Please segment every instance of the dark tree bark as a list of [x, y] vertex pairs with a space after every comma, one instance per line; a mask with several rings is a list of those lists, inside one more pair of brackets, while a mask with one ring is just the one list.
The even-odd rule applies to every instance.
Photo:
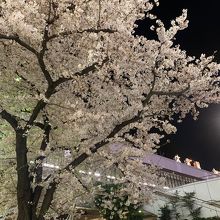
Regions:
[[18, 212], [18, 216], [17, 220], [31, 220], [32, 218], [32, 194], [30, 178], [28, 167], [27, 158], [27, 138], [24, 134], [23, 130], [17, 130], [16, 133], [16, 149], [17, 169], [17, 192]]
[[50, 206], [53, 199], [54, 192], [56, 191], [57, 186], [57, 182], [55, 182], [55, 179], [54, 181], [50, 183], [45, 195], [43, 201], [40, 211], [38, 220], [44, 220], [44, 216], [47, 212], [48, 211]]

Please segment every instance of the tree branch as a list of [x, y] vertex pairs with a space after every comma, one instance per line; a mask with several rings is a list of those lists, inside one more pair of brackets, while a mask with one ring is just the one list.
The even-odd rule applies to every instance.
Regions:
[[[109, 134], [105, 139], [95, 144], [95, 146], [90, 148], [90, 151], [93, 153], [97, 152], [98, 148], [99, 149], [110, 142], [107, 140], [110, 138], [112, 138], [117, 134], [124, 128], [129, 125], [138, 121], [141, 120], [142, 117], [141, 116], [143, 112], [143, 110], [141, 110], [136, 115], [129, 119], [124, 121], [121, 123], [115, 126], [115, 127]], [[64, 169], [69, 171], [77, 166], [89, 157], [89, 155], [85, 153], [83, 153], [75, 159], [64, 168]], [[145, 98], [142, 102], [142, 103], [144, 107], [149, 103], [151, 97], [155, 94], [157, 94], [157, 92], [153, 90], [155, 86], [156, 80], [156, 73], [157, 72], [153, 71], [153, 78], [151, 90], [149, 92], [145, 97]], [[188, 90], [188, 88], [187, 88], [182, 91], [172, 93], [172, 95], [179, 95]]]
[[17, 116], [15, 116], [3, 109], [2, 111], [1, 109], [1, 105], [0, 107], [0, 116], [8, 122], [14, 130], [16, 130], [18, 125], [18, 123], [16, 117]]
[[88, 74], [89, 72], [97, 70], [97, 66], [99, 68], [103, 67], [103, 65], [109, 61], [109, 59], [107, 56], [102, 62], [100, 65], [98, 62], [96, 62], [80, 71], [75, 73], [74, 76], [76, 75], [77, 76], [82, 76]]
[[99, 1], [99, 8], [98, 17], [97, 28], [99, 29], [100, 28], [101, 14], [101, 0], [97, 0]]
[[49, 142], [51, 129], [51, 125], [50, 125], [48, 117], [45, 115], [43, 116], [44, 120], [44, 136], [42, 141], [40, 150], [45, 151]]
[[[43, 128], [42, 128], [44, 131], [44, 135], [42, 140], [40, 149], [44, 152], [49, 142], [49, 138], [51, 129], [51, 125], [50, 125], [48, 117], [45, 114], [44, 116], [44, 121]], [[33, 207], [32, 205], [33, 214], [35, 214], [36, 213], [37, 205], [39, 201], [43, 188], [41, 185], [37, 185], [35, 188], [33, 195]], [[40, 156], [34, 161], [38, 161], [38, 165], [35, 169], [36, 179], [36, 183], [40, 183], [42, 181], [43, 167], [42, 168], [43, 159], [46, 157], [42, 156]]]
[[20, 36], [14, 35], [8, 35], [0, 34], [0, 39], [11, 40], [15, 41], [16, 42], [20, 45], [25, 48], [29, 51], [36, 55], [38, 55], [38, 53], [35, 49], [25, 42], [18, 37]]
[[49, 5], [48, 16], [44, 30], [43, 39], [41, 44], [42, 48], [39, 54], [38, 55], [38, 62], [43, 73], [47, 81], [49, 86], [53, 84], [53, 80], [49, 72], [46, 68], [46, 66], [44, 60], [44, 56], [47, 49], [47, 44], [50, 39], [49, 36], [49, 26], [53, 24], [56, 20], [56, 18], [51, 19], [52, 7], [52, 3], [50, 0]]
[[45, 28], [44, 35], [42, 43], [42, 48], [40, 52], [37, 57], [38, 58], [38, 62], [41, 69], [49, 86], [52, 85], [53, 82], [52, 77], [51, 77], [49, 72], [46, 67], [44, 60], [44, 55], [47, 47], [47, 43], [49, 39], [48, 38], [48, 30], [46, 26]]
[[[90, 148], [91, 153], [95, 153], [99, 149], [105, 145], [109, 143], [109, 138], [112, 138], [118, 133], [125, 127], [130, 124], [136, 122], [141, 119], [140, 114], [139, 112], [137, 115], [130, 119], [126, 120], [123, 122], [115, 126], [115, 127], [109, 134], [105, 139], [95, 144], [95, 146]], [[90, 156], [89, 155], [85, 153], [83, 153], [75, 159], [64, 168], [66, 170], [70, 171], [70, 170], [75, 168], [76, 167], [86, 159]]]
[[19, 77], [25, 82], [32, 88], [36, 91], [39, 96], [40, 94], [40, 92], [35, 85], [35, 84], [30, 81], [23, 76], [22, 74], [18, 73], [18, 71], [16, 71], [17, 76]]
[[[92, 147], [90, 149], [91, 153], [93, 154], [99, 150], [97, 149], [99, 149], [109, 143], [108, 139], [113, 137], [118, 133], [125, 127], [130, 124], [138, 121], [141, 119], [141, 115], [143, 112], [143, 110], [138, 112], [135, 116], [127, 120], [126, 120], [119, 124], [114, 127], [114, 128], [105, 139], [97, 143]], [[43, 216], [45, 212], [46, 213], [50, 206], [50, 204], [53, 198], [53, 196], [57, 186], [59, 183], [53, 179], [50, 184], [45, 195], [45, 197], [43, 201], [43, 204], [41, 208], [40, 215], [42, 215], [42, 218], [39, 218], [39, 220], [43, 220]], [[64, 170], [70, 171], [76, 167], [88, 158], [90, 155], [86, 153], [83, 153], [80, 155], [61, 170], [59, 171], [61, 172]], [[151, 90], [143, 102], [146, 104], [149, 103], [150, 99], [153, 94], [152, 93], [152, 89], [154, 88], [155, 80], [154, 78], [153, 83], [153, 85]], [[50, 175], [48, 175], [44, 181], [48, 181], [51, 177], [51, 173]]]
[[188, 85], [186, 88], [179, 91], [172, 91], [174, 92], [170, 91], [152, 91], [152, 95], [156, 95], [161, 96], [159, 95], [170, 96], [175, 96], [179, 97], [177, 96], [182, 96], [185, 92], [189, 90], [190, 86]]
[[96, 29], [94, 28], [90, 28], [88, 29], [73, 31], [68, 31], [57, 34], [56, 34], [49, 36], [49, 39], [53, 39], [62, 36], [60, 37], [68, 36], [74, 34], [90, 33], [100, 33], [100, 32], [112, 34], [110, 33], [116, 33], [117, 31], [118, 30], [106, 29], [100, 29], [102, 28]]
[[34, 190], [33, 195], [32, 204], [33, 202], [32, 207], [32, 212], [35, 218], [32, 219], [37, 219], [36, 216], [36, 211], [39, 200], [43, 189], [43, 186], [39, 185], [37, 185]]
[[[32, 126], [40, 111], [43, 110], [47, 103], [43, 100], [41, 98], [35, 107], [29, 120], [25, 127], [25, 130], [28, 130], [30, 126]], [[53, 83], [49, 85], [47, 91], [45, 92], [45, 96], [48, 100], [55, 92], [55, 90], [59, 85], [72, 79], [73, 78], [60, 78], [54, 82], [51, 82]], [[95, 71], [97, 68], [98, 66], [99, 68], [102, 67], [108, 60], [108, 58], [106, 58], [106, 60], [105, 58], [100, 66], [97, 62], [96, 62], [92, 64], [92, 65], [85, 68], [79, 72], [76, 72], [74, 75], [82, 76], [87, 74], [92, 71]]]
[[[96, 68], [101, 68], [103, 65], [109, 61], [108, 57], [106, 57], [102, 62], [100, 65], [98, 62], [96, 62], [94, 63], [87, 67], [86, 67], [82, 70], [73, 74], [73, 76], [82, 76], [88, 74], [89, 72], [93, 72], [94, 71], [98, 69]], [[71, 77], [67, 78], [63, 77], [58, 79], [54, 82], [54, 86], [56, 87], [61, 84], [68, 81], [74, 79]]]
[[57, 187], [57, 185], [58, 183], [54, 181], [50, 183], [46, 191], [46, 193], [44, 197], [44, 198], [39, 214], [38, 220], [44, 220], [44, 216], [49, 208], [52, 200], [53, 200], [53, 196], [55, 191]]
[[46, 50], [46, 44], [49, 39], [47, 36], [48, 36], [48, 31], [46, 27], [45, 29], [43, 42], [42, 40], [42, 49], [39, 54], [35, 49], [25, 42], [18, 37], [20, 36], [14, 35], [6, 35], [0, 34], [0, 39], [11, 40], [13, 40], [25, 48], [29, 51], [36, 55], [38, 60], [39, 65], [49, 85], [52, 84], [52, 79], [49, 73], [46, 68], [46, 66], [43, 59], [44, 54]]

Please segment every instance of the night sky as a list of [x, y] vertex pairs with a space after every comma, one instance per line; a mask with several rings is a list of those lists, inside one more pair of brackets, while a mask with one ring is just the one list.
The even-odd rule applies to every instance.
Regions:
[[[176, 38], [176, 43], [180, 44], [181, 48], [187, 51], [189, 55], [194, 55], [198, 56], [202, 53], [213, 55], [215, 52], [216, 61], [220, 62], [220, 0], [211, 0], [207, 1], [203, 0], [160, 0], [160, 5], [154, 12], [166, 25], [170, 25], [170, 21], [181, 14], [182, 9], [188, 9], [189, 27], [178, 34]], [[182, 161], [187, 157], [200, 162], [203, 169], [212, 170], [212, 168], [220, 170], [220, 105], [214, 104], [206, 109], [201, 110], [199, 120], [195, 121], [189, 116], [180, 124], [176, 124], [178, 130], [176, 134], [169, 137], [170, 143], [160, 148], [158, 153], [172, 159], [176, 153], [181, 157]], [[156, 36], [149, 32], [149, 27], [151, 24], [147, 21], [138, 22], [139, 27], [137, 31], [137, 35], [144, 35], [150, 38], [154, 38]]]

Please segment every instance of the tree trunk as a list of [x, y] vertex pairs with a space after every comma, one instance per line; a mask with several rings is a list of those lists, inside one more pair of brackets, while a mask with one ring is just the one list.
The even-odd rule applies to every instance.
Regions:
[[31, 214], [32, 206], [31, 202], [32, 198], [32, 193], [30, 181], [27, 159], [27, 138], [24, 134], [23, 130], [17, 130], [16, 133], [16, 149], [17, 169], [17, 194], [18, 212], [18, 216], [17, 220], [31, 220], [32, 212]]
[[57, 187], [57, 181], [56, 183], [54, 179], [49, 185], [48, 189], [46, 191], [41, 207], [39, 215], [38, 220], [44, 220], [44, 215], [46, 214], [50, 207], [51, 203], [53, 199], [54, 193]]

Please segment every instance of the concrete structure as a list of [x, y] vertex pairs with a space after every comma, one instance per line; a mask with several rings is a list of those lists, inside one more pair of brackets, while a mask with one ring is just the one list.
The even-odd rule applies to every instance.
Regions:
[[193, 182], [201, 181], [202, 180], [206, 180], [218, 177], [219, 175], [213, 173], [202, 169], [198, 169], [191, 166], [187, 165], [186, 164], [177, 162], [174, 160], [167, 158], [155, 154], [151, 154], [153, 155], [145, 156], [143, 160], [145, 164], [149, 164], [157, 166], [161, 168], [160, 175], [165, 177], [167, 182], [166, 185], [171, 188]]
[[[175, 195], [173, 194], [177, 191], [180, 196], [182, 196], [187, 192], [195, 192], [195, 202], [198, 207], [202, 207], [201, 212], [201, 217], [211, 217], [216, 216], [220, 217], [220, 176], [204, 170], [195, 168], [182, 163], [177, 162], [173, 160], [156, 155], [152, 155], [143, 159], [146, 164], [153, 164], [161, 167], [162, 173], [166, 173], [166, 186], [168, 186], [165, 190], [161, 190], [157, 191], [157, 195], [155, 200], [153, 203], [143, 206], [145, 210], [156, 215], [159, 215], [159, 209], [169, 202], [169, 199]], [[181, 211], [185, 219], [188, 219], [188, 214], [187, 210], [182, 208]]]

